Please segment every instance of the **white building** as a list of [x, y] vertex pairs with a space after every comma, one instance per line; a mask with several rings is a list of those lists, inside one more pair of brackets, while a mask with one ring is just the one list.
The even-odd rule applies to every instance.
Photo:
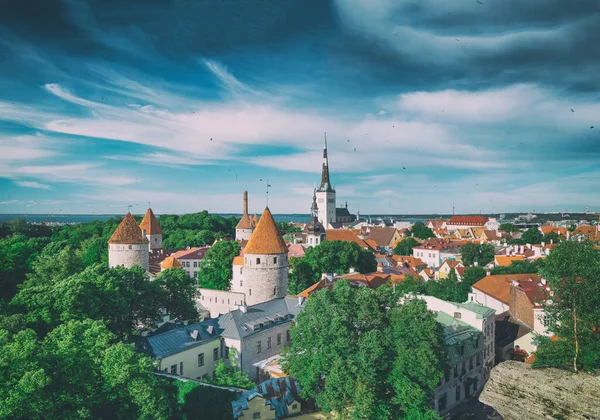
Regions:
[[327, 229], [331, 229], [337, 221], [336, 210], [336, 192], [330, 182], [327, 151], [327, 143], [325, 138], [323, 155], [322, 172], [322, 177], [321, 184], [316, 193], [318, 208], [318, 221]]
[[129, 268], [137, 265], [147, 270], [149, 269], [149, 242], [138, 225], [131, 213], [127, 213], [124, 218], [108, 241], [109, 251], [108, 250], [109, 267], [122, 266]]
[[176, 252], [171, 255], [171, 256], [177, 259], [183, 268], [189, 276], [193, 278], [197, 281], [200, 270], [200, 264], [203, 259], [205, 254], [211, 247], [194, 247]]

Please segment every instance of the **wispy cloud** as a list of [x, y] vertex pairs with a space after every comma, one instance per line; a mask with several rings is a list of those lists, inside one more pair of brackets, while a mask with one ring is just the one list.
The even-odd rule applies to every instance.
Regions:
[[49, 185], [43, 184], [33, 181], [15, 181], [15, 184], [22, 187], [29, 188], [43, 189], [48, 190], [52, 188]]
[[227, 70], [227, 68], [218, 62], [211, 60], [205, 59], [201, 61], [211, 73], [219, 79], [221, 83], [230, 93], [238, 95], [243, 94], [247, 94], [260, 96], [264, 94], [255, 90], [247, 85], [243, 83]]

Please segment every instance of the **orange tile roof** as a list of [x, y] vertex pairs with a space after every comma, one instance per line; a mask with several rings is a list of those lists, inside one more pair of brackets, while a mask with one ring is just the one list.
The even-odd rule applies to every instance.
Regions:
[[191, 247], [193, 248], [181, 250], [170, 255], [178, 259], [203, 259], [205, 254], [210, 248], [208, 247]]
[[144, 237], [140, 228], [131, 213], [127, 213], [107, 243], [112, 244], [139, 244], [148, 243], [148, 240]]
[[448, 265], [450, 269], [453, 269], [457, 267], [462, 262], [453, 260], [445, 259], [443, 264], [441, 265], [446, 264]]
[[241, 218], [236, 227], [236, 229], [252, 229], [252, 222], [248, 214], [244, 213]]
[[326, 287], [327, 287], [331, 288], [332, 286], [328, 284], [328, 280], [323, 279], [318, 282], [304, 290], [300, 293], [297, 295], [302, 297], [307, 298], [313, 293]]
[[353, 242], [357, 244], [362, 248], [372, 249], [370, 245], [363, 240], [358, 237], [353, 231], [346, 229], [333, 229], [331, 230], [326, 230], [326, 240], [329, 241], [337, 240], [349, 242]]
[[242, 256], [237, 256], [235, 257], [234, 257], [232, 265], [235, 266], [244, 266], [244, 257]]
[[379, 247], [376, 241], [372, 239], [365, 239], [364, 241], [373, 249], [377, 249]]
[[264, 211], [244, 250], [244, 254], [272, 255], [270, 254], [287, 254], [288, 250], [287, 246], [280, 234], [270, 211], [267, 206]]
[[151, 208], [149, 207], [147, 211], [139, 226], [141, 230], [145, 230], [147, 235], [155, 235], [162, 234], [162, 230]]
[[565, 228], [560, 228], [555, 226], [547, 225], [545, 226], [540, 226], [540, 228], [541, 232], [545, 235], [549, 234], [551, 232], [555, 232], [559, 235], [562, 236], [566, 235], [567, 229]]
[[447, 223], [447, 225], [460, 225], [479, 226], [483, 226], [488, 220], [488, 218], [484, 216], [452, 216], [450, 220]]
[[573, 233], [573, 235], [581, 235], [585, 236], [589, 239], [591, 240], [595, 240], [600, 239], [600, 232], [599, 232], [597, 227], [595, 226], [578, 226]]
[[510, 266], [513, 261], [524, 261], [524, 256], [522, 255], [508, 256], [496, 255], [495, 258], [496, 266], [503, 267]]
[[433, 278], [435, 274], [432, 268], [426, 267], [428, 268], [423, 269], [422, 272], [426, 272], [425, 273], [429, 278]]
[[175, 257], [171, 256], [168, 256], [160, 265], [161, 269], [178, 268], [182, 267], [182, 265]]
[[424, 262], [419, 258], [418, 258], [411, 256], [406, 256], [394, 255], [391, 257], [394, 262], [399, 263], [401, 264], [406, 263], [412, 268], [424, 266], [427, 264]]
[[536, 283], [541, 281], [541, 276], [534, 274], [508, 274], [506, 275], [493, 275], [487, 276], [472, 285], [473, 288], [479, 290], [488, 295], [504, 303], [509, 304], [510, 302], [510, 284], [513, 279], [520, 282], [527, 282], [532, 281]]

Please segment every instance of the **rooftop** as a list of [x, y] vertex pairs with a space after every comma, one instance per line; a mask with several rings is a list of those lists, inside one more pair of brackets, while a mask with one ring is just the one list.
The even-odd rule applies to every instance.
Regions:
[[139, 226], [141, 230], [145, 230], [147, 235], [155, 235], [162, 234], [162, 229], [150, 207], [147, 211]]
[[278, 230], [270, 210], [266, 207], [248, 242], [244, 249], [244, 254], [270, 255], [275, 254], [288, 254], [288, 248]]
[[131, 213], [127, 213], [107, 243], [112, 244], [147, 244], [148, 240], [144, 237], [140, 228]]
[[171, 255], [173, 257], [179, 260], [184, 259], [203, 259], [205, 254], [211, 247], [194, 247], [192, 248], [178, 251]]
[[533, 282], [537, 284], [541, 282], [541, 276], [534, 274], [507, 274], [503, 275], [493, 275], [487, 276], [472, 285], [472, 288], [476, 289], [506, 304], [510, 304], [510, 287], [511, 281], [526, 282]]
[[477, 314], [477, 318], [480, 319], [486, 318], [494, 314], [495, 310], [486, 306], [480, 304], [475, 302], [470, 301], [465, 303], [456, 303], [456, 305], [460, 307], [468, 310]]
[[341, 240], [339, 241], [353, 242], [357, 244], [364, 249], [371, 249], [371, 247], [363, 240], [358, 237], [353, 231], [346, 229], [331, 229], [326, 231], [326, 240], [328, 241]]
[[182, 267], [182, 265], [175, 257], [172, 256], [166, 257], [160, 265], [161, 269], [178, 268]]
[[144, 352], [158, 358], [163, 358], [201, 345], [220, 338], [220, 332], [217, 319], [209, 319], [202, 322], [173, 329], [169, 331], [145, 338], [142, 342]]

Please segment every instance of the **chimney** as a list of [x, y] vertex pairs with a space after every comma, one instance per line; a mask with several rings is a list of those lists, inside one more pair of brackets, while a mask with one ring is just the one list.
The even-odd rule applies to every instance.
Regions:
[[383, 264], [381, 261], [377, 263], [377, 272], [381, 273], [382, 271], [383, 273]]
[[298, 296], [298, 305], [301, 306], [304, 304], [305, 298], [302, 296]]
[[243, 214], [247, 215], [248, 213], [248, 195], [247, 191], [244, 191], [243, 202]]
[[507, 247], [506, 250], [506, 256], [509, 256], [510, 254], [510, 247]]
[[544, 241], [542, 241], [541, 244], [542, 247], [546, 247], [544, 246], [546, 245]]
[[355, 273], [355, 269], [354, 267], [350, 267], [349, 269], [349, 273]]
[[148, 235], [146, 235], [146, 230], [144, 229], [142, 229], [142, 234], [144, 238]]
[[520, 245], [520, 252], [518, 253], [523, 254], [524, 252], [524, 246], [522, 245]]
[[553, 239], [551, 239], [550, 242], [551, 246], [553, 243]]
[[244, 302], [243, 304], [239, 305], [238, 308], [241, 312], [246, 313], [247, 311], [247, 307]]

